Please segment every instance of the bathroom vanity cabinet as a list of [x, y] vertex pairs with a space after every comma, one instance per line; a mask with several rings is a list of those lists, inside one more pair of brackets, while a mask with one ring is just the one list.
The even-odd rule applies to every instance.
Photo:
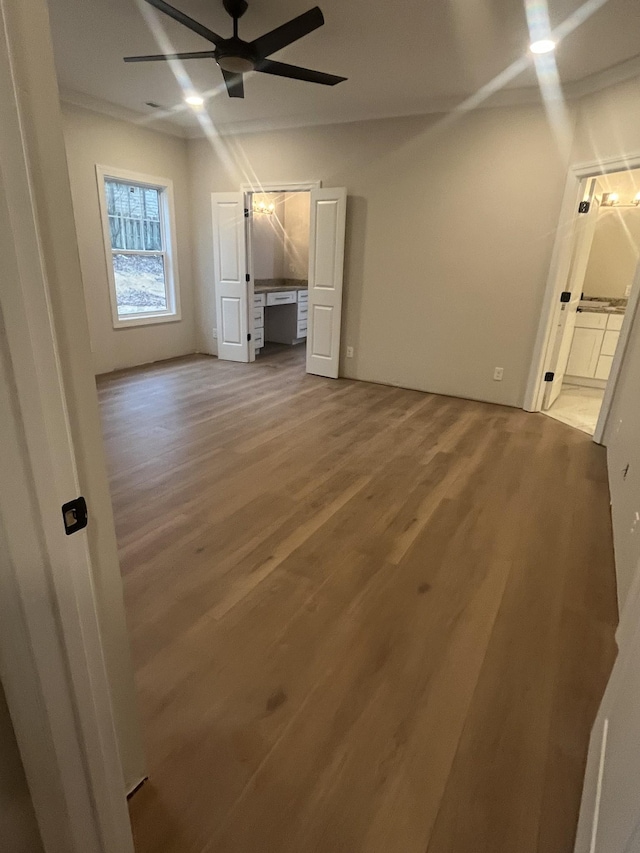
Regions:
[[571, 377], [604, 380], [608, 379], [619, 338], [624, 315], [619, 313], [592, 312], [582, 311], [577, 314], [576, 322], [566, 374], [569, 381]]
[[303, 342], [307, 338], [308, 293], [307, 287], [298, 287], [271, 285], [264, 285], [256, 282], [254, 290], [253, 317], [253, 337], [256, 353], [263, 347], [265, 342], [272, 342], [293, 345]]

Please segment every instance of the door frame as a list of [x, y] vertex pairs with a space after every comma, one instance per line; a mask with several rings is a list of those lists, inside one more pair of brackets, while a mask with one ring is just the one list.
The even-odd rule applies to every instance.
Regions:
[[246, 182], [241, 184], [240, 189], [245, 195], [249, 193], [293, 192], [308, 191], [315, 189], [320, 189], [322, 186], [322, 180], [293, 183], [278, 182], [274, 183]]
[[[551, 336], [553, 341], [550, 360], [545, 370], [553, 371], [553, 380], [543, 383], [542, 410], [547, 411], [560, 394], [571, 353], [573, 336], [582, 289], [595, 234], [599, 209], [596, 193], [597, 185], [597, 178], [585, 178], [581, 183], [581, 191], [582, 201], [590, 204], [588, 212], [577, 217], [574, 221], [572, 254], [566, 281], [563, 287], [563, 291], [570, 294], [569, 302], [560, 304], [556, 312], [557, 324]], [[571, 323], [571, 339], [568, 339], [567, 323]], [[580, 291], [576, 290], [579, 283]]]
[[[299, 192], [309, 192], [322, 187], [322, 180], [292, 183], [278, 182], [273, 183], [245, 182], [241, 183], [240, 190], [244, 196], [245, 209], [249, 211], [249, 216], [246, 221], [246, 231], [245, 235], [246, 245], [246, 262], [249, 279], [247, 290], [249, 321], [251, 325], [252, 310], [254, 299], [254, 288], [253, 237], [251, 228], [253, 213], [250, 198], [253, 194]], [[250, 362], [255, 362], [255, 346], [250, 347]]]
[[[67, 279], [81, 285], [73, 254], [60, 257], [46, 240], [48, 217], [38, 184], [53, 169], [65, 171], [55, 73], [44, 0], [26, 0], [19, 4], [0, 0], [0, 219], [0, 242], [8, 274], [0, 291], [0, 367], [3, 377], [0, 399], [2, 477], [0, 483], [0, 672], [42, 841], [47, 853], [134, 853], [93, 579], [92, 559], [86, 530], [65, 536], [61, 506], [80, 495], [79, 478], [52, 295], [54, 281]], [[70, 194], [61, 194], [56, 214], [66, 222], [74, 222]], [[90, 369], [90, 347], [80, 339], [75, 356]], [[38, 148], [35, 137], [44, 130], [51, 144], [45, 152]], [[33, 19], [46, 22], [43, 28], [33, 28]]]
[[[601, 176], [620, 171], [640, 169], [640, 153], [584, 162], [571, 166], [568, 171], [556, 235], [526, 390], [523, 407], [527, 412], [541, 412], [544, 393], [544, 375], [549, 369], [554, 350], [557, 325], [555, 321], [560, 302], [559, 298], [568, 277], [576, 236], [575, 223], [578, 216], [577, 208], [584, 192], [584, 184], [587, 179]], [[597, 443], [601, 443], [608, 417], [627, 342], [630, 326], [626, 316], [607, 386], [607, 391], [611, 385], [611, 392], [605, 394], [594, 438]], [[630, 299], [627, 314], [637, 306], [639, 281], [637, 277]]]

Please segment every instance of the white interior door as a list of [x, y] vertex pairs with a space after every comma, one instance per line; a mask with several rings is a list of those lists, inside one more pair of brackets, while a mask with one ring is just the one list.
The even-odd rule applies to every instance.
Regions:
[[577, 309], [580, 301], [587, 266], [595, 232], [599, 206], [599, 201], [596, 196], [597, 179], [591, 178], [587, 187], [586, 199], [589, 203], [588, 213], [578, 214], [576, 225], [576, 234], [573, 254], [566, 287], [562, 298], [566, 299], [568, 293], [568, 301], [561, 301], [557, 315], [556, 331], [551, 362], [548, 370], [553, 373], [553, 379], [545, 384], [545, 390], [542, 408], [547, 411], [560, 394], [569, 359], [575, 326]]
[[575, 853], [640, 853], [640, 717], [640, 669], [637, 662], [640, 655], [640, 600], [636, 590], [624, 609], [618, 635], [620, 650], [592, 732], [575, 849]]
[[[86, 485], [88, 498], [108, 487], [99, 468], [82, 467], [82, 440], [74, 444], [75, 426], [90, 425], [86, 440], [92, 443], [92, 394], [77, 393], [78, 386], [93, 386], [90, 351], [83, 305], [68, 318], [59, 316], [68, 302], [62, 291], [83, 295], [53, 56], [45, 1], [15, 4], [0, 0], [0, 253], [3, 274], [0, 295], [0, 673], [44, 848], [49, 853], [134, 853], [130, 828], [98, 607], [89, 531], [112, 524], [109, 516], [89, 505], [89, 528], [65, 532], [65, 522], [82, 519], [81, 507], [64, 512], [64, 505], [77, 498]], [[5, 815], [14, 805], [3, 789], [0, 825], [0, 850], [16, 849], [5, 831]], [[96, 553], [104, 550], [108, 532], [92, 537]], [[68, 368], [71, 357], [86, 369], [74, 378]], [[117, 621], [119, 600], [111, 595], [111, 606]], [[121, 677], [117, 689], [127, 691], [126, 678]]]
[[246, 278], [247, 270], [244, 194], [240, 192], [212, 193], [212, 210], [214, 265], [218, 346], [219, 359], [245, 362], [250, 361], [248, 291]]
[[338, 378], [339, 366], [346, 211], [346, 188], [324, 188], [311, 190], [309, 265], [309, 304], [307, 338], [307, 372], [332, 378]]

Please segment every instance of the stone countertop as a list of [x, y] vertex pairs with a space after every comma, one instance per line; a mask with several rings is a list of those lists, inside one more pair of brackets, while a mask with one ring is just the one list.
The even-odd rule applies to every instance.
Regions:
[[578, 312], [585, 313], [599, 313], [625, 315], [626, 305], [622, 306], [601, 306], [586, 305], [579, 304], [578, 308]]
[[626, 310], [628, 300], [624, 298], [604, 297], [593, 296], [584, 298], [579, 304], [578, 311], [586, 313], [597, 313], [616, 314], [623, 315]]
[[308, 280], [284, 279], [266, 279], [264, 280], [256, 279], [254, 283], [254, 292], [259, 293], [292, 290], [308, 290]]

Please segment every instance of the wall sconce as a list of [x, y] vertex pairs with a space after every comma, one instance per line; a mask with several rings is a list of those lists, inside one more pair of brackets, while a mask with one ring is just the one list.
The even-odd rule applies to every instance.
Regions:
[[267, 214], [272, 215], [275, 211], [275, 204], [272, 202], [268, 203], [263, 200], [258, 200], [254, 199], [253, 204], [253, 212], [256, 214]]
[[614, 206], [622, 208], [640, 207], [640, 192], [637, 193], [630, 202], [624, 203], [620, 203], [619, 198], [619, 194], [614, 192], [609, 193], [603, 193], [601, 206], [606, 207], [614, 207]]
[[608, 193], [603, 193], [602, 202], [602, 206], [613, 206], [617, 204], [619, 200], [619, 194], [614, 192]]

